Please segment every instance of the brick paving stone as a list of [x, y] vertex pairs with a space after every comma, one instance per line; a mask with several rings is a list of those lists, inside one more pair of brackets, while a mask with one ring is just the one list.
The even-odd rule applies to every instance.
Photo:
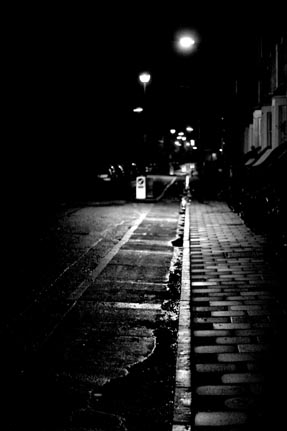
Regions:
[[242, 353], [259, 352], [263, 352], [267, 351], [270, 347], [269, 345], [261, 344], [239, 344], [238, 347], [239, 352]]
[[214, 329], [225, 329], [229, 330], [240, 329], [247, 329], [251, 327], [251, 325], [252, 324], [243, 322], [244, 323], [214, 323], [213, 325]]
[[248, 419], [248, 415], [243, 412], [221, 412], [198, 412], [195, 417], [195, 426], [222, 426], [239, 425], [246, 424]]
[[234, 373], [232, 374], [224, 374], [221, 379], [223, 384], [224, 383], [230, 384], [235, 383], [251, 383], [263, 381], [263, 376], [262, 374], [248, 373]]
[[[278, 409], [283, 403], [277, 389], [281, 383], [281, 371], [286, 369], [284, 360], [281, 358], [283, 333], [279, 327], [286, 321], [287, 314], [276, 293], [280, 289], [265, 251], [266, 238], [250, 230], [237, 214], [233, 213], [225, 203], [218, 202], [202, 203], [192, 202], [186, 207], [189, 214], [189, 228], [190, 242], [184, 243], [189, 247], [190, 265], [190, 300], [191, 320], [190, 324], [191, 336], [190, 356], [192, 401], [191, 406], [191, 422], [184, 424], [193, 431], [217, 429], [232, 431], [249, 429], [250, 423], [261, 429], [266, 414], [271, 424], [273, 419], [278, 413]], [[277, 352], [282, 367], [277, 370]], [[274, 381], [274, 373], [279, 381]], [[283, 381], [287, 385], [287, 375]]]
[[230, 308], [235, 311], [244, 311], [259, 310], [262, 308], [258, 305], [232, 305]]
[[265, 331], [260, 329], [242, 329], [234, 331], [235, 335], [238, 336], [257, 336], [265, 334]]
[[242, 316], [245, 314], [241, 311], [221, 311], [215, 310], [217, 311], [212, 311], [211, 314], [212, 316], [217, 317], [228, 316], [232, 317], [237, 316]]
[[217, 337], [215, 341], [216, 343], [221, 344], [237, 344], [235, 345], [242, 344], [250, 344], [251, 342], [251, 338], [249, 337], [243, 337], [237, 336], [239, 337]]
[[197, 395], [206, 396], [238, 396], [243, 394], [246, 393], [246, 389], [242, 386], [236, 385], [208, 385], [204, 386], [201, 386], [197, 387], [195, 392]]
[[240, 301], [210, 301], [210, 305], [213, 306], [213, 305], [216, 306], [221, 306], [219, 305], [226, 306], [238, 306], [240, 305]]
[[237, 369], [235, 364], [227, 363], [229, 364], [215, 363], [208, 363], [200, 364], [202, 363], [197, 363], [195, 368], [197, 372], [204, 373], [221, 373], [235, 371]]
[[177, 425], [173, 425], [172, 430], [173, 431], [191, 431], [191, 426], [187, 425], [183, 424], [185, 425], [181, 425], [175, 424]]
[[248, 310], [247, 312], [249, 316], [266, 316], [270, 315], [270, 311], [265, 309], [261, 309], [257, 310]]
[[230, 334], [230, 332], [226, 330], [195, 330], [192, 334], [196, 337], [211, 337], [222, 336], [226, 336]]
[[218, 293], [220, 292], [220, 288], [216, 287], [218, 288], [210, 288], [194, 289], [192, 290], [192, 294], [207, 293], [214, 293], [214, 292]]
[[197, 312], [215, 311], [222, 311], [226, 310], [226, 307], [222, 306], [211, 307], [209, 306], [195, 306], [197, 307], [192, 307], [192, 311]]
[[225, 317], [197, 317], [193, 319], [194, 324], [195, 323], [227, 323], [229, 319]]

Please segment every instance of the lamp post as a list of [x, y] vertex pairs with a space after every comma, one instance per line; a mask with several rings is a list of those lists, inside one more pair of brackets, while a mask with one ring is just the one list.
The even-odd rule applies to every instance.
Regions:
[[143, 84], [144, 92], [145, 94], [146, 89], [146, 85], [150, 82], [151, 76], [148, 72], [144, 72], [140, 74], [139, 77], [140, 82]]
[[[139, 80], [142, 85], [143, 85], [144, 93], [144, 98], [145, 100], [146, 87], [149, 82], [150, 82], [151, 78], [151, 76], [149, 72], [142, 72], [139, 76]], [[146, 104], [144, 99], [143, 104], [143, 129], [144, 127], [143, 134], [143, 141], [145, 145], [147, 140], [146, 137], [145, 123], [146, 115]]]

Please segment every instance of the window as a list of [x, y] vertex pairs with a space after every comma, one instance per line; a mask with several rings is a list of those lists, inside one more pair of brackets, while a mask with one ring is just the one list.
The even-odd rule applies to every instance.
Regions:
[[267, 112], [267, 147], [272, 147], [272, 114], [271, 112]]
[[287, 141], [287, 105], [285, 104], [283, 105], [279, 105], [279, 145]]

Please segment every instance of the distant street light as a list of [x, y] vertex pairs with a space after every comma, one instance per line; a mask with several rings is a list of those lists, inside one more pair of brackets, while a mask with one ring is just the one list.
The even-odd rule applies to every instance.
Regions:
[[186, 131], [190, 132], [193, 131], [193, 128], [189, 126], [187, 126], [186, 129]]
[[[139, 75], [139, 80], [143, 85], [144, 91], [144, 95], [145, 95], [146, 89], [146, 85], [150, 82], [151, 78], [151, 77], [150, 73], [146, 72], [144, 72]], [[145, 145], [147, 143], [146, 126], [146, 99], [145, 101], [146, 97], [147, 96], [144, 96], [143, 107], [144, 105], [143, 114], [143, 141]]]
[[142, 83], [144, 88], [144, 93], [146, 89], [146, 85], [150, 82], [151, 76], [148, 72], [144, 72], [140, 74], [139, 77], [140, 82]]
[[180, 47], [184, 50], [190, 50], [190, 48], [194, 45], [195, 41], [189, 36], [182, 36], [179, 41], [179, 43]]
[[134, 108], [133, 111], [134, 112], [139, 113], [143, 112], [143, 108], [141, 107], [136, 107], [138, 108]]
[[182, 30], [177, 33], [175, 43], [175, 48], [179, 53], [186, 54], [190, 54], [193, 50], [196, 43], [196, 39], [194, 35], [190, 30]]

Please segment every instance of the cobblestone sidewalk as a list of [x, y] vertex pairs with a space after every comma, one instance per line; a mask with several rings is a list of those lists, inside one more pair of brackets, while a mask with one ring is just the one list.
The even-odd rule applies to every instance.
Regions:
[[287, 382], [286, 371], [286, 309], [281, 297], [283, 282], [276, 275], [266, 253], [267, 247], [265, 238], [252, 232], [235, 212], [234, 214], [225, 203], [212, 202], [207, 204], [190, 202], [187, 206], [183, 256], [182, 288], [178, 340], [178, 351], [174, 419], [173, 431], [235, 430], [268, 429], [279, 429], [285, 415], [286, 398], [284, 391]]

